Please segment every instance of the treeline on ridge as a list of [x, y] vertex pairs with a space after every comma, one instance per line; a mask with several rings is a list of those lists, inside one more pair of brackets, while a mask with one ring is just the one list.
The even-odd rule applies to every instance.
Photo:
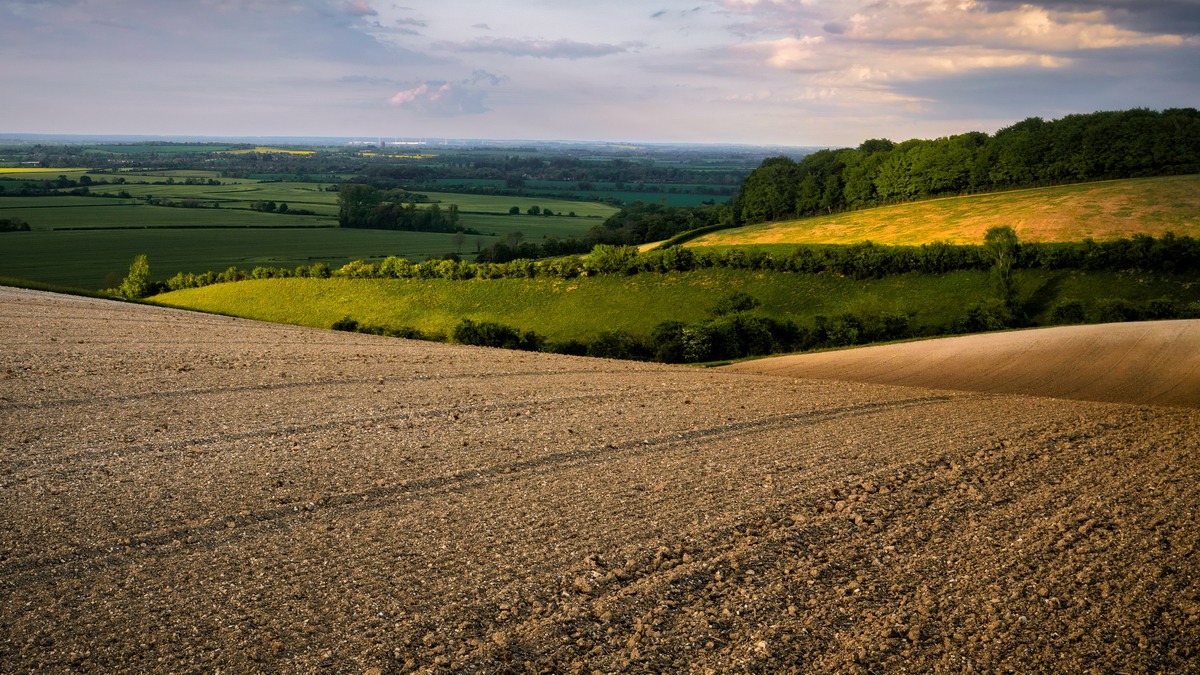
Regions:
[[886, 139], [869, 139], [855, 148], [817, 151], [798, 162], [786, 157], [770, 158], [748, 176], [734, 202], [738, 223], [753, 223], [824, 214], [934, 197], [1100, 180], [1200, 172], [1200, 112], [1190, 107], [1157, 111], [1142, 109], [1072, 115], [1048, 122], [1034, 116], [990, 134], [974, 132], [932, 140], [912, 139], [898, 144]]

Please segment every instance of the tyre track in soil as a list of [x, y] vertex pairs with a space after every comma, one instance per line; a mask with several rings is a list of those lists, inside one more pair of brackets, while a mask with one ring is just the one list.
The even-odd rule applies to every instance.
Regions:
[[[467, 671], [491, 662], [533, 668], [551, 663], [598, 666], [604, 671], [623, 671], [635, 664], [652, 669], [694, 668], [702, 664], [723, 670], [774, 672], [798, 665], [771, 656], [778, 641], [744, 639], [740, 652], [718, 634], [738, 631], [708, 631], [700, 636], [687, 621], [696, 615], [679, 606], [704, 607], [712, 589], [748, 570], [775, 570], [784, 559], [783, 576], [798, 573], [809, 586], [818, 579], [834, 586], [843, 584], [849, 596], [864, 588], [851, 568], [821, 562], [824, 556], [796, 560], [797, 540], [805, 540], [808, 551], [845, 549], [850, 539], [854, 548], [895, 549], [895, 545], [872, 545], [866, 539], [900, 542], [913, 534], [880, 519], [895, 515], [871, 507], [871, 500], [890, 493], [923, 511], [952, 508], [954, 483], [1030, 460], [1068, 440], [1078, 442], [1108, 435], [1112, 426], [1091, 434], [1027, 432], [1017, 439], [981, 448], [966, 466], [946, 457], [888, 466], [867, 475], [866, 481], [833, 488], [823, 504], [820, 497], [769, 509], [766, 514], [705, 531], [698, 538], [680, 537], [678, 541], [626, 562], [615, 575], [603, 558], [589, 556], [548, 595], [525, 605], [535, 616], [499, 626], [493, 621], [458, 639], [465, 646], [449, 664]], [[950, 628], [927, 617], [915, 628], [907, 624], [912, 616], [888, 612], [877, 633], [861, 629], [837, 651], [822, 647], [823, 638], [807, 636], [803, 648], [809, 657], [801, 670], [940, 669], [973, 670], [978, 664], [951, 658], [916, 667], [909, 660], [913, 646]], [[1114, 522], [1097, 522], [1089, 516], [1126, 496], [1131, 487], [1069, 511], [1049, 508], [1045, 496], [1032, 494], [994, 501], [998, 504], [1021, 502], [1001, 527], [1026, 526], [1019, 538], [1035, 542], [1034, 556], [1069, 549], [1071, 530], [1083, 536], [1118, 529]], [[917, 537], [939, 544], [954, 536], [960, 524], [947, 521]], [[403, 669], [436, 669], [438, 657], [406, 658]], [[1027, 508], [1041, 508], [1055, 515], [1036, 526], [1028, 526]], [[1012, 592], [1009, 601], [1024, 593], [1042, 599], [1049, 593], [1030, 580], [1028, 588]], [[1013, 667], [1013, 654], [988, 654], [987, 664]], [[429, 648], [429, 632], [401, 651], [414, 654]], [[505, 603], [478, 614], [524, 613]], [[905, 585], [909, 591], [928, 578], [911, 573]], [[1184, 656], [1194, 655], [1196, 631], [1192, 629]], [[688, 644], [670, 644], [666, 636], [687, 636]], [[789, 617], [799, 613], [795, 605], [776, 608]], [[1042, 482], [1028, 476], [1018, 492]], [[1062, 601], [1050, 596], [1045, 605], [1058, 610]], [[696, 654], [697, 643], [705, 643], [710, 654]], [[1180, 641], [1167, 640], [1163, 643], [1178, 652]], [[1190, 583], [1184, 582], [1169, 590], [1181, 593]], [[1120, 553], [1137, 554], [1136, 547], [1124, 546]], [[608, 657], [600, 664], [589, 659], [602, 654]], [[1040, 536], [1052, 528], [1060, 538]], [[662, 607], [673, 608], [664, 622]], [[580, 633], [594, 638], [579, 644]], [[790, 643], [797, 637], [785, 634], [783, 641]], [[846, 507], [843, 500], [859, 498]], [[891, 592], [905, 589], [893, 584]]]
[[[455, 474], [415, 479], [401, 486], [384, 486], [357, 492], [331, 494], [316, 502], [293, 504], [246, 513], [218, 514], [208, 522], [185, 525], [162, 532], [138, 534], [84, 549], [57, 552], [41, 558], [0, 562], [0, 576], [32, 572], [42, 573], [59, 565], [81, 563], [95, 564], [98, 559], [187, 539], [199, 548], [212, 543], [190, 541], [194, 536], [225, 532], [229, 537], [241, 535], [238, 529], [320, 510], [342, 508], [357, 510], [390, 506], [380, 500], [401, 496], [410, 501], [454, 489], [478, 489], [501, 480], [515, 480], [534, 474], [548, 474], [600, 458], [613, 459], [618, 455], [637, 456], [650, 454], [661, 447], [726, 437], [742, 438], [755, 433], [763, 433], [800, 422], [814, 424], [830, 420], [871, 415], [885, 407], [888, 412], [953, 400], [950, 396], [931, 396], [884, 403], [875, 403], [741, 422], [674, 434], [666, 437], [640, 439], [588, 449], [556, 453], [521, 462], [472, 470]], [[438, 416], [459, 412], [489, 411], [509, 407], [527, 407], [533, 404], [576, 402], [599, 399], [603, 396], [563, 397], [553, 400], [437, 411]], [[20, 581], [9, 580], [6, 585], [12, 588], [44, 579], [39, 577]], [[305, 430], [326, 429], [328, 425], [318, 425]], [[223, 438], [195, 442], [215, 442]]]
[[[34, 534], [32, 553], [0, 563], [0, 670], [489, 672], [720, 672], [1081, 671], [1186, 671], [1200, 654], [1199, 540], [1200, 412], [747, 376], [537, 356], [289, 329], [288, 336], [311, 334], [320, 345], [281, 346], [301, 374], [338, 368], [362, 384], [334, 385], [327, 405], [308, 397], [294, 410], [283, 404], [308, 389], [210, 394], [194, 413], [201, 421], [226, 417], [235, 434], [326, 423], [346, 400], [359, 421], [394, 409], [398, 394], [369, 388], [377, 379], [353, 376], [381, 362], [466, 371], [592, 371], [577, 378], [484, 378], [425, 383], [398, 398], [450, 412], [396, 429], [352, 423], [291, 435], [303, 452], [289, 455], [270, 435], [215, 441], [197, 458], [179, 450], [86, 460], [119, 475], [96, 472], [55, 498], [0, 490], [0, 542], [17, 528]], [[42, 428], [25, 445], [0, 445], [5, 462], [33, 452], [46, 463], [18, 466], [0, 480], [70, 488], [74, 479], [49, 472], [94, 434], [80, 422], [103, 411], [80, 406], [78, 413], [36, 419], [10, 414], [4, 424]], [[204, 330], [169, 322], [138, 338], [165, 344], [186, 335], [189, 347], [155, 349], [147, 366], [218, 354], [238, 332], [270, 342], [273, 326], [229, 319]], [[255, 482], [280, 474], [305, 484], [329, 471], [320, 500], [256, 508], [268, 496]], [[58, 384], [47, 374], [6, 380], [31, 398], [54, 398], [62, 386], [102, 391], [120, 381], [101, 371]], [[196, 496], [215, 490], [206, 515], [180, 527], [157, 527], [186, 505], [171, 506], [170, 492]], [[147, 525], [122, 538], [114, 516], [140, 499]], [[201, 390], [225, 377], [211, 357], [186, 377]], [[53, 527], [66, 511], [66, 522], [94, 522], [64, 548]], [[134, 415], [153, 399], [134, 399], [111, 406], [135, 438]], [[71, 369], [97, 352], [78, 344], [82, 354], [56, 366]], [[44, 345], [14, 353], [36, 367]], [[240, 406], [245, 396], [267, 397], [268, 407]], [[191, 485], [210, 464], [217, 482]], [[260, 377], [278, 364], [253, 365], [245, 375]], [[150, 409], [149, 426], [175, 413]], [[4, 336], [27, 328], [0, 324]]]

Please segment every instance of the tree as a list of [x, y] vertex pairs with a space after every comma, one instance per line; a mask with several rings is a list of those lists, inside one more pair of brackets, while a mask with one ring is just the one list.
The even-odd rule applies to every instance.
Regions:
[[451, 238], [457, 254], [461, 254], [466, 239], [466, 235], [461, 232], [456, 232]]
[[151, 286], [150, 277], [150, 271], [147, 256], [143, 254], [135, 257], [130, 266], [128, 275], [123, 279], [120, 285], [116, 290], [119, 295], [131, 299], [143, 298], [149, 295]]
[[338, 194], [339, 213], [338, 217], [340, 226], [345, 227], [359, 227], [370, 226], [373, 222], [376, 208], [382, 201], [382, 194], [373, 186], [362, 184], [347, 184], [342, 186]]
[[1008, 226], [998, 226], [987, 229], [984, 239], [984, 247], [987, 255], [993, 264], [992, 269], [992, 279], [997, 296], [1007, 307], [1011, 307], [1015, 299], [1015, 291], [1012, 275], [1012, 271], [1015, 264], [1019, 246], [1017, 236], [1014, 230]]
[[519, 215], [521, 211], [519, 206], [513, 206], [508, 210], [509, 215]]

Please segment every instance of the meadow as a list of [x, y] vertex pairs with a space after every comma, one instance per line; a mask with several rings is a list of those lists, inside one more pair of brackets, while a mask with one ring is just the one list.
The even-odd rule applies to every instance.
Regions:
[[[278, 279], [228, 283], [167, 293], [151, 299], [160, 304], [291, 324], [325, 327], [346, 316], [366, 324], [414, 327], [424, 332], [448, 334], [462, 318], [495, 322], [538, 333], [554, 340], [587, 339], [602, 331], [621, 330], [645, 337], [656, 324], [669, 320], [691, 323], [705, 320], [716, 303], [733, 292], [744, 292], [763, 303], [751, 314], [808, 324], [817, 316], [911, 314], [914, 328], [941, 327], [961, 318], [968, 306], [987, 302], [994, 296], [987, 272], [963, 271], [939, 275], [907, 274], [860, 281], [828, 274], [802, 274], [710, 269], [684, 273], [586, 277], [573, 279], [425, 280]], [[1088, 303], [1105, 298], [1120, 298], [1137, 303], [1168, 296], [1181, 304], [1200, 302], [1200, 287], [1190, 278], [1157, 275], [1021, 270], [1016, 273], [1019, 296], [1031, 307], [1034, 320], [1048, 320], [1051, 306], [1066, 298]]]
[[1112, 239], [1138, 233], [1160, 236], [1168, 231], [1195, 236], [1200, 234], [1200, 174], [1100, 182], [939, 199], [895, 205], [782, 222], [764, 223], [711, 233], [688, 242], [688, 246], [817, 243], [852, 243], [867, 240], [885, 244], [918, 244], [941, 240], [951, 243], [979, 243], [990, 226], [1013, 226], [1021, 240], [1051, 242]]

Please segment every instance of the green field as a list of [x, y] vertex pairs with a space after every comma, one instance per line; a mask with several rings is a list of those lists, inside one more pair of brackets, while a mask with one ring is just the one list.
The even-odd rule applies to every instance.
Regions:
[[[164, 280], [178, 272], [202, 272], [236, 266], [247, 268], [258, 266], [293, 267], [320, 261], [339, 266], [354, 259], [376, 259], [393, 255], [419, 260], [429, 255], [442, 255], [454, 250], [452, 235], [439, 233], [395, 232], [333, 228], [304, 228], [300, 229], [184, 229], [96, 230], [0, 233], [0, 242], [5, 254], [0, 260], [0, 275], [86, 289], [106, 288], [125, 274], [132, 259], [139, 254], [148, 254], [154, 280]], [[463, 251], [473, 251], [473, 242], [469, 237]]]
[[920, 244], [939, 240], [954, 243], [979, 243], [988, 227], [1012, 226], [1022, 240], [1051, 242], [1111, 239], [1138, 233], [1160, 236], [1169, 231], [1182, 235], [1200, 236], [1200, 175], [1189, 175], [1112, 181], [931, 200], [783, 222], [758, 224], [712, 233], [690, 242], [688, 246], [757, 244], [850, 243], [867, 240], [885, 244]]
[[[992, 298], [987, 272], [958, 272], [941, 275], [906, 274], [877, 280], [856, 280], [824, 274], [814, 275], [741, 271], [725, 269], [663, 275], [645, 274], [629, 277], [592, 277], [567, 280], [403, 280], [289, 279], [236, 282], [174, 292], [155, 297], [157, 303], [278, 322], [323, 327], [347, 315], [368, 324], [414, 327], [429, 333], [448, 332], [463, 318], [492, 321], [539, 333], [552, 339], [587, 338], [602, 330], [620, 329], [644, 336], [661, 320], [702, 321], [711, 307], [734, 290], [746, 292], [764, 303], [754, 314], [809, 323], [817, 315], [912, 312], [915, 327], [942, 326], [961, 317], [966, 307]], [[1169, 296], [1183, 303], [1200, 301], [1200, 286], [1193, 279], [1150, 275], [1022, 270], [1016, 274], [1021, 297], [1038, 300], [1034, 318], [1042, 318], [1057, 299], [1068, 298], [1086, 301], [1109, 297], [1140, 301]]]
[[444, 206], [456, 203], [461, 211], [501, 214], [507, 214], [511, 206], [518, 206], [523, 214], [529, 207], [534, 205], [544, 208], [551, 208], [556, 213], [567, 213], [574, 211], [578, 217], [594, 217], [605, 218], [615, 213], [617, 209], [611, 206], [596, 202], [572, 201], [547, 198], [516, 197], [435, 192], [422, 192], [432, 200], [437, 200]]
[[29, 208], [9, 207], [9, 203], [45, 199], [68, 204], [71, 200], [88, 198], [62, 197], [58, 198], [16, 198], [1, 200], [6, 206], [0, 209], [0, 217], [19, 218], [28, 222], [32, 229], [46, 231], [65, 228], [172, 227], [330, 227], [336, 225], [336, 219], [317, 216], [293, 216], [223, 208], [194, 208], [168, 207], [126, 203], [113, 199], [101, 200], [100, 205], [84, 206], [49, 206]]
[[[102, 206], [116, 206], [134, 204], [133, 200], [129, 200], [101, 197], [63, 196], [50, 196], [46, 197], [0, 197], [0, 214], [15, 209], [60, 208], [72, 208]], [[0, 215], [0, 217], [12, 217], [9, 215]]]

